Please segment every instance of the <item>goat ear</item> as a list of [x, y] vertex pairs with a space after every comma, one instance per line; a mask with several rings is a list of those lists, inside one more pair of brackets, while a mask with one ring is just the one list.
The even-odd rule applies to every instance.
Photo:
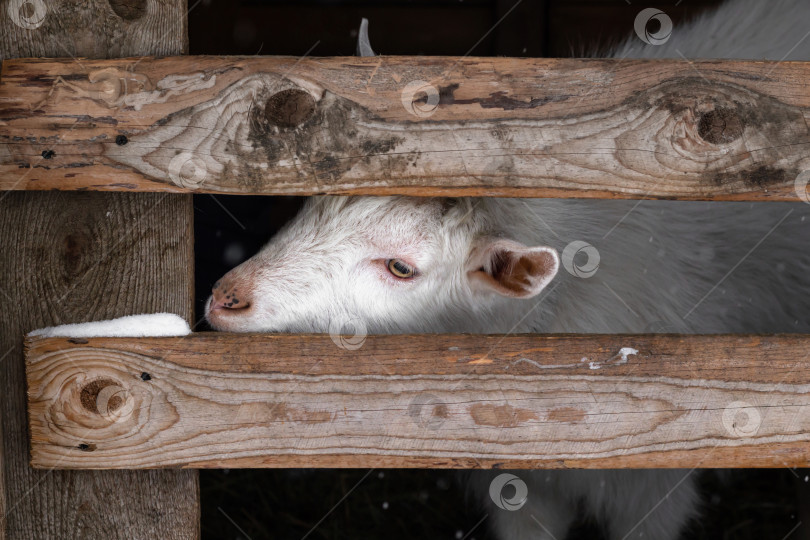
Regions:
[[559, 258], [555, 249], [548, 247], [528, 247], [510, 240], [489, 238], [479, 240], [474, 247], [469, 258], [468, 274], [471, 284], [508, 297], [521, 298], [530, 298], [540, 293], [556, 275], [559, 267]]

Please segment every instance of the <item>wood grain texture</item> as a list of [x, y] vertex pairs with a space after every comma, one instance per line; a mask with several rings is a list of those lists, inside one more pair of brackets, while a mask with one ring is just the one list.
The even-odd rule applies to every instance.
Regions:
[[8, 508], [7, 530], [9, 539], [117, 539], [146, 538], [193, 539], [199, 536], [197, 482], [195, 471], [40, 471], [30, 468], [22, 336], [32, 329], [54, 324], [103, 319], [139, 312], [172, 311], [191, 320], [192, 262], [191, 206], [185, 196], [148, 194], [58, 193], [6, 193], [0, 202], [0, 242], [3, 255], [0, 259], [0, 296], [11, 309], [0, 311], [1, 350], [0, 375], [4, 465]]
[[810, 461], [810, 378], [808, 374], [810, 335], [759, 336], [597, 335], [450, 335], [368, 336], [359, 348], [343, 348], [326, 335], [257, 335], [205, 333], [183, 338], [28, 339], [26, 353], [33, 466], [43, 468], [260, 467], [490, 467], [549, 468], [806, 466]]
[[[7, 505], [7, 518], [0, 536], [13, 540], [89, 539], [118, 540], [143, 539], [192, 540], [200, 537], [197, 473], [191, 471], [38, 471], [30, 468], [22, 345], [22, 334], [40, 326], [107, 318], [140, 312], [173, 311], [191, 320], [193, 280], [192, 203], [190, 197], [155, 194], [2, 193], [0, 199], [0, 298], [7, 307], [0, 314], [0, 400], [2, 472], [0, 483]], [[151, 54], [180, 54], [187, 51], [186, 0], [5, 0], [0, 3], [0, 58], [27, 56], [106, 57]], [[7, 156], [7, 146], [0, 143], [0, 156]], [[8, 178], [6, 169], [0, 175]]]
[[146, 54], [157, 55], [185, 54], [188, 50], [186, 4], [185, 0], [5, 0], [0, 7], [0, 58], [38, 57], [55, 56], [71, 58], [79, 57], [104, 58], [133, 56]]
[[796, 181], [809, 166], [810, 63], [735, 61], [611, 60], [415, 57], [336, 58], [241, 57], [127, 58], [109, 61], [17, 60], [3, 62], [0, 94], [0, 189], [68, 189], [288, 194], [379, 194], [754, 200], [802, 200], [810, 197]]
[[0, 540], [6, 540], [6, 517], [7, 509], [6, 492], [4, 476], [5, 469], [3, 456], [4, 446], [2, 443], [3, 425], [3, 415], [0, 410]]

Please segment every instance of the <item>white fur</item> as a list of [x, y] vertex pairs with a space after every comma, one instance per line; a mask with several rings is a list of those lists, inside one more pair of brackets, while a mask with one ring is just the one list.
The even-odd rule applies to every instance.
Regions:
[[[363, 321], [369, 333], [434, 332], [689, 332], [693, 333], [810, 331], [808, 274], [810, 255], [810, 206], [804, 204], [483, 199], [425, 200], [402, 197], [320, 198], [311, 199], [299, 215], [258, 254], [223, 278], [229, 286], [239, 286], [251, 305], [248, 309], [208, 311], [209, 320], [216, 328], [234, 331], [329, 331], [358, 318]], [[529, 500], [520, 511], [508, 512], [487, 504], [492, 523], [500, 539], [563, 540], [579, 506], [602, 525], [611, 540], [630, 538], [675, 540], [699, 510], [695, 474], [682, 470], [619, 471], [516, 471], [529, 485]], [[675, 27], [671, 40], [662, 46], [646, 45], [634, 36], [615, 51], [617, 57], [648, 57], [810, 59], [810, 38], [802, 40], [810, 27], [810, 3], [805, 0], [733, 0], [697, 22]], [[481, 243], [505, 238], [529, 246], [549, 246], [561, 252], [571, 241], [584, 240], [597, 248], [602, 259], [599, 268], [592, 278], [575, 277], [564, 270], [532, 300], [503, 297], [469, 278]], [[389, 258], [403, 258], [418, 268], [420, 275], [407, 282], [393, 280], [382, 263]], [[470, 480], [488, 504], [487, 488], [494, 472], [471, 472]]]

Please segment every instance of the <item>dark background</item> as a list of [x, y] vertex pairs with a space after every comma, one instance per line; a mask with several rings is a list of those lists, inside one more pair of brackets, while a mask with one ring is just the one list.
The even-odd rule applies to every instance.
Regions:
[[[377, 54], [558, 57], [585, 56], [602, 51], [632, 33], [634, 16], [644, 7], [659, 7], [677, 24], [720, 2], [713, 0], [685, 0], [648, 3], [613, 0], [477, 0], [350, 1], [189, 0], [190, 54], [326, 56], [354, 54], [360, 17], [368, 17], [370, 42]], [[314, 539], [488, 539], [485, 513], [468, 497], [453, 471], [369, 470], [229, 470], [201, 472], [203, 539], [259, 539], [271, 538]], [[723, 482], [714, 474], [703, 475], [702, 486], [706, 501], [705, 514], [683, 539], [784, 540], [797, 524], [793, 481], [797, 471], [787, 470], [739, 471]], [[203, 304], [215, 279], [254, 253], [301, 206], [302, 198], [195, 195], [197, 315], [201, 317]], [[569, 539], [599, 539], [599, 532], [586, 522]], [[792, 533], [791, 540], [800, 538], [801, 528]]]

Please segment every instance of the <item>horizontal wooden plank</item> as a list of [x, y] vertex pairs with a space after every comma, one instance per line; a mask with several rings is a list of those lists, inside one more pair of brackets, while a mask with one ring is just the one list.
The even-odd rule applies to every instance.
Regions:
[[753, 200], [807, 200], [804, 172], [810, 168], [810, 140], [807, 119], [810, 114], [810, 63], [789, 62], [418, 57], [324, 58], [253, 57], [172, 57], [105, 60], [28, 59], [3, 61], [0, 83], [0, 189], [67, 189], [284, 194], [378, 194]]
[[547, 467], [736, 467], [807, 466], [810, 461], [810, 335], [726, 335], [704, 336], [652, 335], [435, 335], [376, 336], [347, 341], [325, 335], [261, 335], [202, 333], [183, 338], [29, 338], [26, 345], [32, 465], [41, 468], [257, 467]]

